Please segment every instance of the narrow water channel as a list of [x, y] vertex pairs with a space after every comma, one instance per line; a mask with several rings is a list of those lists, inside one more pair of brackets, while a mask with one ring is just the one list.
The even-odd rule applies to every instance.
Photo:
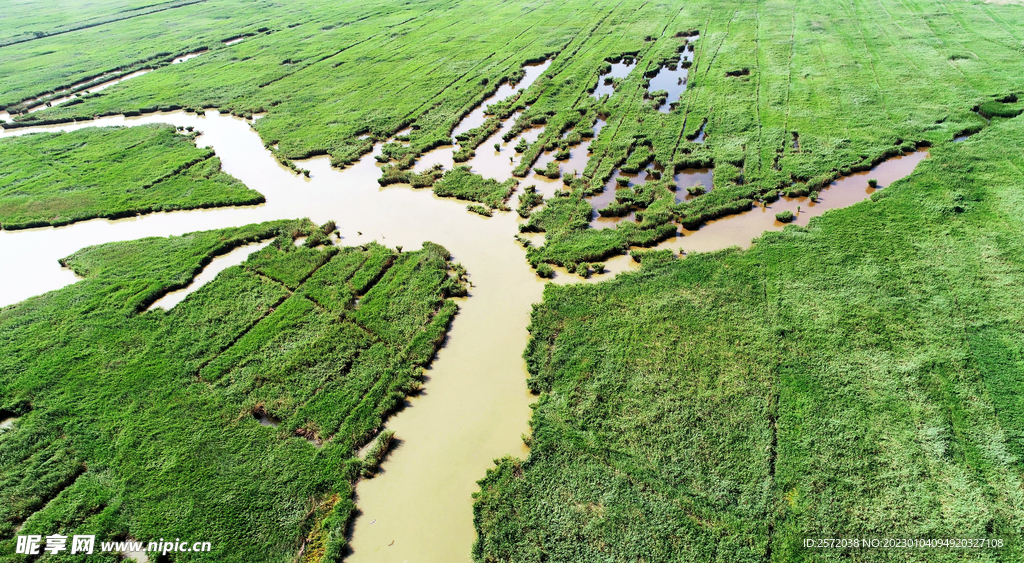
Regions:
[[148, 309], [161, 308], [165, 310], [170, 310], [187, 296], [215, 278], [220, 272], [231, 266], [238, 265], [245, 261], [249, 255], [269, 245], [273, 241], [267, 240], [238, 247], [223, 255], [217, 257], [204, 267], [188, 286], [168, 293], [153, 303]]
[[[765, 232], [783, 230], [787, 224], [774, 219], [777, 213], [788, 210], [795, 214], [796, 218], [791, 224], [806, 226], [812, 217], [820, 216], [828, 210], [846, 207], [867, 199], [877, 190], [868, 185], [868, 179], [876, 179], [880, 190], [911, 174], [919, 163], [928, 155], [928, 149], [921, 149], [885, 160], [870, 170], [841, 177], [822, 189], [816, 201], [811, 201], [809, 197], [782, 197], [772, 203], [755, 205], [751, 210], [710, 221], [696, 230], [680, 229], [680, 235], [657, 245], [654, 249], [669, 249], [686, 254], [697, 252], [710, 252], [735, 246], [747, 248]], [[639, 265], [628, 255], [612, 257], [606, 261], [607, 275], [593, 277], [592, 281], [600, 281], [619, 272], [636, 269]], [[560, 272], [556, 283], [571, 283], [580, 281], [579, 277]]]

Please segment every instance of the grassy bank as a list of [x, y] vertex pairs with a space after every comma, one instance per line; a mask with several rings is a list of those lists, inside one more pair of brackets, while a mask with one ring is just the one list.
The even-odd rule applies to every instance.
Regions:
[[[999, 122], [966, 142], [936, 147], [914, 175], [880, 192], [871, 200], [762, 238], [748, 251], [728, 250], [676, 260], [643, 261], [643, 269], [599, 285], [549, 286], [533, 314], [527, 359], [531, 388], [540, 394], [532, 420], [531, 454], [526, 461], [504, 459], [484, 480], [475, 507], [479, 540], [473, 553], [477, 561], [1018, 561], [1022, 556], [1024, 445], [1021, 405], [1024, 306], [1018, 289], [1024, 284], [1024, 157], [1004, 149], [1024, 139], [1024, 119]], [[804, 538], [1001, 538], [1002, 549], [807, 549]]]
[[0, 227], [9, 230], [50, 225], [56, 226], [98, 217], [116, 218], [151, 212], [263, 203], [263, 196], [222, 171], [212, 149], [196, 147], [191, 136], [177, 133], [172, 126], [148, 125], [135, 127], [87, 128], [67, 133], [41, 133], [0, 139]]
[[[306, 561], [338, 561], [345, 546], [345, 529], [353, 513], [352, 486], [364, 469], [356, 450], [374, 438], [385, 416], [418, 388], [420, 375], [440, 344], [457, 307], [446, 297], [465, 293], [444, 249], [427, 242], [421, 251], [399, 253], [376, 244], [357, 248], [294, 246], [294, 238], [320, 230], [307, 221], [281, 221], [238, 228], [102, 245], [83, 249], [63, 261], [86, 279], [70, 286], [0, 310], [0, 390], [2, 415], [18, 417], [11, 430], [0, 432], [0, 499], [0, 548], [14, 553], [14, 534], [97, 534], [100, 539], [180, 537], [212, 542], [213, 553], [189, 559], [217, 561], [293, 560], [301, 550]], [[169, 311], [139, 312], [168, 290], [185, 286], [210, 258], [249, 241], [276, 237], [275, 241], [244, 264], [227, 269]], [[278, 426], [261, 426], [259, 418], [276, 421]], [[383, 453], [366, 462], [373, 468]], [[114, 553], [94, 559], [114, 561]]]

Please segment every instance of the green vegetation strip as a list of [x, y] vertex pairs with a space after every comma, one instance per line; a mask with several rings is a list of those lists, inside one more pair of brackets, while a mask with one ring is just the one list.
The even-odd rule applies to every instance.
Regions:
[[451, 197], [485, 204], [493, 209], [508, 209], [505, 204], [518, 184], [518, 180], [512, 179], [500, 183], [472, 172], [468, 166], [457, 166], [451, 170], [446, 172], [433, 186], [433, 190], [436, 195], [443, 197]]
[[0, 226], [9, 230], [51, 225], [56, 226], [98, 217], [116, 218], [151, 212], [263, 203], [264, 197], [221, 170], [220, 160], [214, 156], [213, 150], [196, 148], [191, 135], [178, 134], [172, 126], [147, 125], [134, 127], [88, 128], [66, 133], [39, 133], [0, 139]]
[[[475, 502], [476, 561], [885, 561], [1022, 560], [1024, 509], [1020, 494], [1024, 476], [1024, 332], [1020, 289], [1024, 284], [1024, 157], [1005, 148], [1024, 140], [1024, 118], [997, 123], [966, 142], [936, 147], [915, 174], [861, 203], [763, 237], [748, 251], [728, 250], [675, 260], [669, 251], [638, 254], [642, 269], [598, 285], [547, 286], [543, 303], [534, 309], [526, 358], [531, 388], [537, 393], [528, 460], [504, 459], [483, 480]], [[973, 538], [1002, 538], [999, 550], [919, 549], [804, 549], [804, 538]]]
[[[345, 530], [354, 512], [352, 485], [362, 475], [371, 476], [386, 452], [390, 434], [373, 447], [364, 462], [355, 452], [374, 438], [387, 414], [419, 387], [422, 369], [431, 362], [458, 307], [447, 297], [465, 294], [461, 267], [452, 268], [447, 250], [428, 242], [420, 251], [400, 253], [375, 244], [356, 248], [295, 246], [295, 238], [334, 229], [333, 223], [317, 228], [307, 221], [281, 221], [229, 229], [87, 247], [62, 261], [86, 278], [73, 285], [0, 310], [0, 417], [19, 416], [12, 429], [0, 432], [0, 549], [11, 554], [17, 534], [96, 534], [102, 538], [199, 538], [212, 543], [211, 561], [294, 561], [301, 550], [303, 561], [339, 560], [346, 544]], [[169, 311], [139, 312], [168, 290], [186, 285], [210, 258], [247, 242], [274, 237], [275, 241], [242, 265], [228, 268]], [[281, 422], [276, 428], [259, 424], [260, 416]], [[96, 560], [117, 561], [117, 554], [105, 554]]]

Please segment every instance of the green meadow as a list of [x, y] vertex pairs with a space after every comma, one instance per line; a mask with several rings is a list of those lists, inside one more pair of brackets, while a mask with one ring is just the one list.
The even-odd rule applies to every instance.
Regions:
[[192, 134], [179, 134], [172, 126], [149, 126], [105, 128], [88, 128], [66, 133], [39, 133], [0, 139], [0, 224], [6, 230], [52, 225], [57, 226], [97, 217], [116, 218], [157, 211], [262, 203], [265, 197], [221, 171], [220, 161], [211, 150], [195, 147]]

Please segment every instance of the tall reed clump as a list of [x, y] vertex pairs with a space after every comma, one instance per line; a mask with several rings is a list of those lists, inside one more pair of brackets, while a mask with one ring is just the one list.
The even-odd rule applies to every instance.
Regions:
[[395, 432], [392, 430], [386, 430], [380, 433], [365, 455], [362, 461], [362, 469], [361, 473], [364, 478], [372, 478], [378, 471], [381, 463], [390, 451], [394, 441]]

